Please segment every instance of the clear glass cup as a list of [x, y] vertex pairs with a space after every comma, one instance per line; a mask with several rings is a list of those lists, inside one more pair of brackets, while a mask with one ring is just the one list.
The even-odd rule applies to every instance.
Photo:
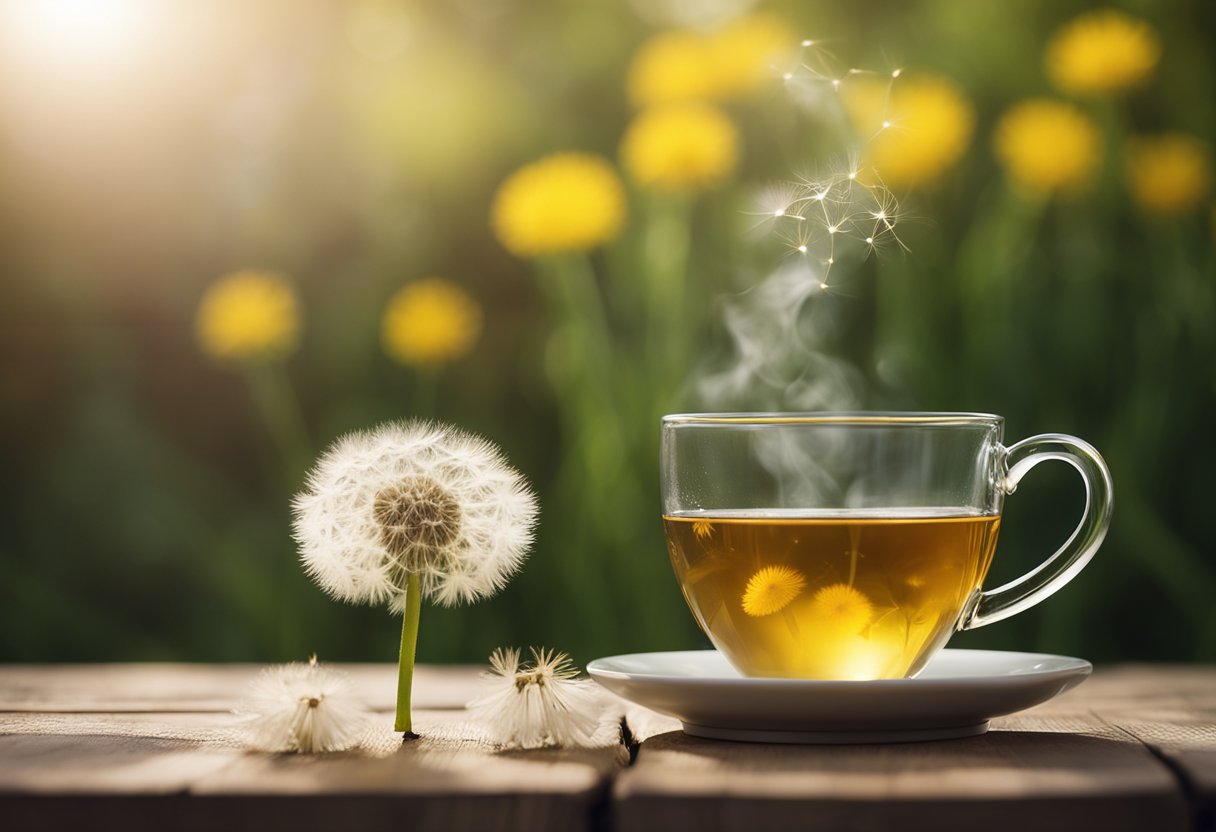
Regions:
[[[745, 675], [829, 679], [899, 678], [916, 675], [955, 631], [983, 626], [1023, 611], [1058, 591], [1087, 564], [1105, 536], [1111, 514], [1112, 484], [1107, 467], [1094, 447], [1072, 436], [1045, 433], [1005, 447], [1001, 416], [971, 413], [671, 414], [662, 419], [661, 462], [663, 517], [671, 561], [689, 608], [714, 645]], [[1048, 459], [1068, 462], [1081, 474], [1087, 502], [1079, 526], [1057, 552], [1025, 576], [990, 591], [982, 588], [996, 545], [1003, 502], [1030, 468]]]

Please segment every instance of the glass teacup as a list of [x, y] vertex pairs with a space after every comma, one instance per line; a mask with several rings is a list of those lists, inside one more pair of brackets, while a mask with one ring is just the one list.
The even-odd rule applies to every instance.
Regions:
[[[993, 415], [964, 413], [674, 414], [662, 419], [662, 510], [670, 557], [686, 601], [706, 635], [739, 671], [750, 676], [861, 680], [915, 676], [956, 630], [971, 629], [1014, 615], [1056, 592], [1082, 569], [1100, 545], [1110, 521], [1112, 487], [1109, 473], [1098, 451], [1080, 439], [1058, 433], [1035, 436], [1008, 447], [1002, 445], [1003, 418]], [[1083, 519], [1056, 554], [1026, 575], [991, 591], [981, 589], [995, 550], [1004, 498], [1030, 468], [1047, 459], [1067, 461], [1080, 472], [1087, 491]]]

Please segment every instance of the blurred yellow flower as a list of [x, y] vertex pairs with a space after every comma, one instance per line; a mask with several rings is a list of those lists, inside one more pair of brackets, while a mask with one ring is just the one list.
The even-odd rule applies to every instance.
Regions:
[[459, 286], [442, 278], [432, 277], [410, 283], [395, 294], [386, 308], [382, 321], [382, 341], [386, 353], [399, 363], [417, 367], [429, 367], [459, 359], [471, 351], [481, 331], [482, 313], [476, 301]]
[[998, 122], [994, 136], [995, 154], [1011, 179], [1024, 189], [1043, 194], [1059, 191], [1077, 191], [1088, 183], [1099, 164], [1102, 152], [1101, 136], [1094, 122], [1076, 107], [1065, 102], [1046, 99], [1032, 99], [1016, 105], [1005, 113]]
[[279, 274], [265, 271], [243, 270], [222, 277], [207, 290], [200, 303], [196, 319], [196, 335], [203, 350], [214, 358], [234, 360], [286, 357], [297, 346], [299, 334], [300, 314], [296, 296], [289, 282]]
[[886, 185], [896, 187], [929, 183], [939, 179], [966, 152], [972, 136], [975, 118], [971, 103], [958, 86], [948, 78], [932, 75], [919, 75], [902, 79], [894, 83], [873, 78], [859, 77], [845, 85], [843, 99], [855, 129], [868, 142], [862, 164], [876, 171]]
[[770, 615], [783, 609], [801, 593], [806, 585], [805, 576], [797, 570], [786, 566], [765, 566], [751, 576], [742, 597], [742, 609], [748, 616], [759, 617]]
[[1189, 135], [1176, 133], [1157, 136], [1132, 138], [1127, 145], [1126, 174], [1133, 198], [1142, 209], [1151, 213], [1166, 215], [1182, 213], [1192, 209], [1206, 198], [1211, 188], [1212, 170], [1207, 147], [1199, 140]]
[[761, 13], [741, 17], [708, 34], [685, 30], [677, 30], [660, 33], [644, 43], [635, 54], [627, 73], [627, 91], [630, 100], [637, 108], [696, 100], [721, 100], [744, 95], [760, 87], [768, 77], [776, 77], [774, 66], [786, 63], [796, 44], [795, 37], [785, 22], [775, 15]]
[[613, 239], [623, 224], [625, 216], [625, 191], [619, 177], [609, 162], [598, 156], [580, 153], [560, 153], [542, 159], [518, 170], [500, 185], [495, 195], [491, 211], [491, 224], [496, 235], [505, 248], [519, 257], [532, 257], [559, 252], [592, 248]]
[[1161, 49], [1157, 34], [1147, 23], [1118, 11], [1109, 9], [1085, 13], [1075, 18], [1059, 30], [1048, 45], [1045, 56], [1046, 71], [1053, 84], [1062, 91], [1072, 94], [1099, 94], [1125, 89], [1145, 79], [1153, 70], [1158, 60]]
[[778, 78], [796, 49], [797, 41], [793, 33], [784, 21], [775, 15], [761, 13], [742, 16], [708, 36], [709, 56], [712, 63], [710, 71], [716, 82], [716, 96], [726, 98], [745, 95], [759, 88], [769, 79]]
[[716, 108], [701, 103], [683, 103], [650, 108], [638, 115], [628, 127], [624, 136], [621, 150], [623, 165], [633, 178], [643, 185], [669, 190], [696, 190], [716, 184], [734, 169], [738, 150], [738, 134], [732, 122]]
[[707, 41], [704, 36], [694, 32], [677, 30], [661, 33], [646, 41], [635, 54], [627, 73], [627, 93], [633, 105], [641, 107], [687, 100], [708, 99], [714, 96], [714, 75], [709, 69], [712, 65]]

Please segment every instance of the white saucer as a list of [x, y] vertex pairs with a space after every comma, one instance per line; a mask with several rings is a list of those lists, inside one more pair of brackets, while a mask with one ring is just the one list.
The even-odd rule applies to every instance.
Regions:
[[935, 656], [917, 678], [867, 681], [826, 681], [743, 677], [715, 650], [631, 654], [597, 659], [587, 665], [588, 674], [603, 686], [626, 699], [681, 720], [686, 734], [716, 739], [784, 743], [858, 743], [903, 742], [963, 737], [985, 733], [990, 719], [1037, 705], [1081, 683], [1092, 671], [1091, 663], [1077, 658], [1031, 653], [945, 649]]

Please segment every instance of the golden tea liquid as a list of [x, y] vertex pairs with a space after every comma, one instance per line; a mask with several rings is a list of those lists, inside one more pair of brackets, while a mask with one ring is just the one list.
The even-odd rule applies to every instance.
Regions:
[[688, 604], [717, 648], [746, 675], [849, 680], [900, 678], [915, 674], [953, 632], [961, 609], [981, 585], [989, 567], [997, 537], [1000, 516], [969, 514], [943, 508], [804, 512], [765, 510], [681, 514], [663, 517], [672, 563]]

